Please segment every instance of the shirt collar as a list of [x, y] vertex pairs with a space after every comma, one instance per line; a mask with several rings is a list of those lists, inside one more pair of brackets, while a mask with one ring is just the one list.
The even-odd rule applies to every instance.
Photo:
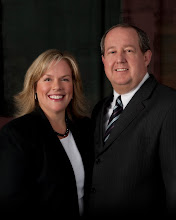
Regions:
[[[138, 90], [142, 85], [149, 77], [149, 73], [147, 72], [140, 83], [135, 88], [129, 92], [125, 94], [123, 94], [122, 93], [121, 98], [123, 105], [123, 109], [125, 108], [133, 96]], [[119, 94], [114, 90], [113, 92], [114, 96], [113, 101], [111, 106], [114, 106], [117, 98], [120, 94]]]

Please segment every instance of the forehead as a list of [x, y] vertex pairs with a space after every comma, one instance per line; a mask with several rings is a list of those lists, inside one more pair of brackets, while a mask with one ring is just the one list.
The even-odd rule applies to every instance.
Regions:
[[[112, 46], [124, 44], [125, 46], [126, 44], [133, 45], [139, 45], [139, 38], [137, 33], [136, 30], [130, 27], [116, 27], [108, 32], [105, 39], [105, 46], [108, 45], [108, 46], [110, 45]], [[116, 45], [113, 45], [114, 44]]]
[[71, 73], [72, 71], [71, 72], [71, 67], [67, 60], [63, 59], [62, 60], [56, 61], [51, 62], [46, 72], [45, 71], [45, 75], [47, 73], [53, 73], [57, 72], [59, 73], [66, 72]]

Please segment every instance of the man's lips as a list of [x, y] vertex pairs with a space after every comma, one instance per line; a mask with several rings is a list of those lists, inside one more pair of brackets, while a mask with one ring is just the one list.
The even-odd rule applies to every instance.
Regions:
[[129, 69], [125, 68], [118, 68], [114, 70], [118, 72], [123, 71], [127, 71]]

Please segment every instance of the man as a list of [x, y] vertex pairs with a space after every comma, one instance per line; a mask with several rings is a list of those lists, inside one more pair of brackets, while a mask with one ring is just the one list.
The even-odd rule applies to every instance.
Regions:
[[[145, 32], [134, 26], [126, 24], [119, 24], [109, 29], [104, 35], [101, 41], [101, 45], [102, 59], [106, 75], [112, 85], [113, 91], [111, 95], [98, 103], [93, 110], [92, 117], [94, 128], [95, 161], [93, 169], [92, 188], [90, 195], [89, 208], [89, 216], [106, 217], [133, 216], [142, 218], [174, 215], [176, 211], [176, 91], [158, 83], [153, 75], [149, 74], [147, 69], [151, 59], [152, 53], [150, 49], [148, 37]], [[109, 124], [108, 122], [114, 106], [118, 97], [117, 112], [112, 114], [116, 116]]]

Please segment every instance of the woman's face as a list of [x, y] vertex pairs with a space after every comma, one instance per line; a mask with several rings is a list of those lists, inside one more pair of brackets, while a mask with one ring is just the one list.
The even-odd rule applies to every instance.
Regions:
[[39, 104], [42, 109], [45, 113], [47, 115], [51, 117], [56, 114], [60, 113], [64, 113], [65, 115], [65, 110], [70, 102], [73, 96], [73, 88], [72, 71], [69, 65], [66, 60], [62, 60], [58, 62], [59, 63], [53, 62], [53, 63], [49, 69], [44, 73], [37, 83], [36, 90], [37, 95]]

